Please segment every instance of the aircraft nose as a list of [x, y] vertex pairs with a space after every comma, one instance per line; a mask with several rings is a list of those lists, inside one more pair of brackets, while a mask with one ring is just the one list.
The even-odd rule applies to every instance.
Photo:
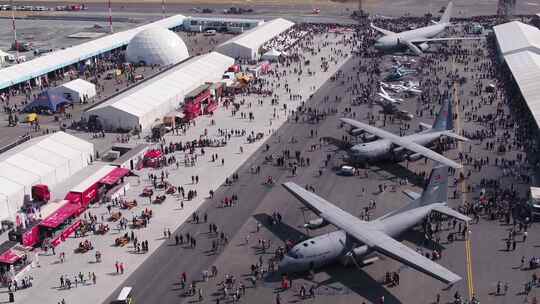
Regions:
[[278, 264], [278, 271], [281, 273], [286, 273], [290, 272], [291, 264], [292, 266], [293, 259], [285, 255]]

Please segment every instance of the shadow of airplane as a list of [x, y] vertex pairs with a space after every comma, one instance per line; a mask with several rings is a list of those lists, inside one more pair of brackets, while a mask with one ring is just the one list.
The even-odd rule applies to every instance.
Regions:
[[[338, 264], [334, 264], [316, 272], [324, 272], [330, 276], [330, 278], [322, 281], [309, 280], [305, 274], [298, 274], [288, 275], [291, 280], [302, 279], [312, 282], [315, 286], [317, 295], [332, 295], [345, 294], [353, 292], [367, 299], [369, 302], [376, 303], [384, 296], [385, 300], [385, 304], [401, 304], [402, 302], [389, 292], [382, 283], [373, 278], [361, 268], [347, 267]], [[282, 222], [273, 225], [272, 217], [263, 213], [253, 215], [253, 217], [283, 242], [291, 241], [295, 244], [298, 242], [308, 238], [306, 234], [291, 226]], [[278, 272], [270, 273], [263, 279], [268, 283], [276, 283], [281, 281], [281, 275]]]
[[348, 151], [353, 145], [350, 143], [331, 137], [324, 137], [324, 139], [329, 145], [333, 145], [338, 149], [333, 152], [337, 152], [339, 150], [346, 152], [347, 156], [342, 159], [345, 164], [350, 164], [354, 166], [359, 166], [365, 167], [373, 165], [377, 167], [373, 171], [383, 170], [389, 173], [394, 177], [407, 178], [409, 182], [416, 186], [422, 187], [425, 183], [425, 179], [421, 176], [410, 170], [399, 163], [391, 161], [377, 161], [372, 163], [360, 162], [354, 160]]

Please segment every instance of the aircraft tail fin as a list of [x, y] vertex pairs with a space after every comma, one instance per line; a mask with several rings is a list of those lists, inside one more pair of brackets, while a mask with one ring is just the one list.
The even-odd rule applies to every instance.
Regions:
[[451, 99], [449, 98], [444, 101], [442, 106], [437, 116], [432, 128], [434, 131], [438, 131], [453, 130], [453, 115]]
[[448, 189], [449, 167], [441, 164], [437, 164], [432, 170], [427, 184], [426, 184], [420, 198], [417, 203], [421, 206], [429, 205], [435, 203], [446, 203], [448, 199]]
[[440, 23], [450, 23], [450, 20], [452, 12], [453, 7], [453, 3], [454, 2], [450, 1], [447, 6], [439, 22]]

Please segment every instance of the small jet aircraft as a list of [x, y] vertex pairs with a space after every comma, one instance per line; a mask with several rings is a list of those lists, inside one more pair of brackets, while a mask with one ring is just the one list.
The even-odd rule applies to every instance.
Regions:
[[402, 93], [402, 92], [414, 94], [419, 94], [423, 92], [418, 87], [418, 83], [414, 83], [411, 81], [405, 81], [407, 82], [402, 82], [398, 84], [389, 84], [384, 82], [380, 82], [380, 85], [384, 88], [386, 88], [393, 91], [397, 93]]
[[379, 92], [376, 94], [384, 100], [389, 102], [393, 104], [403, 102], [403, 99], [399, 98], [395, 98], [391, 96], [390, 95], [386, 90], [384, 90], [383, 86], [380, 86], [380, 92]]
[[447, 206], [448, 178], [448, 166], [437, 164], [431, 172], [428, 183], [421, 194], [410, 191], [403, 192], [413, 201], [408, 204], [375, 220], [367, 222], [359, 219], [311, 192], [292, 182], [283, 183], [283, 187], [300, 201], [304, 205], [315, 213], [319, 218], [309, 222], [309, 228], [316, 229], [331, 224], [336, 226], [339, 230], [302, 241], [290, 249], [280, 262], [278, 270], [282, 273], [297, 273], [309, 271], [337, 262], [341, 262], [345, 265], [354, 264], [358, 266], [369, 263], [377, 259], [376, 253], [384, 255], [447, 284], [452, 284], [459, 281], [461, 277], [419, 253], [396, 240], [401, 234], [419, 224], [432, 212], [437, 212], [467, 222], [471, 219]]
[[401, 137], [389, 132], [373, 126], [348, 118], [339, 118], [344, 123], [352, 126], [350, 134], [354, 136], [366, 135], [363, 137], [367, 140], [377, 139], [370, 142], [354, 145], [350, 150], [353, 161], [360, 162], [366, 162], [387, 159], [398, 161], [405, 159], [414, 161], [424, 157], [457, 169], [461, 168], [461, 165], [428, 148], [425, 147], [442, 137], [448, 137], [463, 141], [469, 140], [453, 132], [453, 122], [452, 105], [450, 101], [446, 100], [443, 104], [432, 126], [421, 124], [426, 129], [418, 133]]
[[375, 42], [375, 48], [384, 51], [391, 51], [407, 49], [411, 50], [416, 55], [420, 55], [429, 48], [429, 43], [443, 42], [453, 40], [478, 39], [474, 37], [463, 37], [441, 38], [432, 38], [434, 37], [442, 32], [451, 24], [450, 19], [453, 5], [450, 1], [439, 22], [434, 22], [435, 24], [398, 33], [383, 29], [371, 24], [371, 27], [384, 35]]
[[394, 71], [387, 75], [385, 78], [386, 81], [396, 81], [400, 80], [406, 76], [416, 74], [416, 70], [412, 69], [407, 69], [400, 67], [395, 69], [394, 70]]

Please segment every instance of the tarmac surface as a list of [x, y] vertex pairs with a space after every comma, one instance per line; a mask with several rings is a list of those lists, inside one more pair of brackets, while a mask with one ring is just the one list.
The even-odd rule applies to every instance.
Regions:
[[[159, 246], [147, 259], [137, 257], [133, 264], [141, 266], [124, 277], [103, 271], [105, 279], [98, 284], [99, 290], [110, 292], [113, 286], [120, 286], [102, 303], [107, 303], [116, 296], [121, 286], [134, 286], [135, 303], [189, 303], [197, 301], [197, 297], [186, 296], [180, 286], [180, 273], [187, 272], [189, 282], [195, 280], [203, 292], [203, 303], [214, 303], [219, 296], [216, 285], [223, 280], [225, 274], [231, 274], [247, 286], [251, 286], [246, 279], [252, 265], [261, 259], [266, 262], [275, 248], [285, 240], [295, 240], [333, 230], [329, 227], [314, 231], [307, 231], [300, 227], [307, 220], [314, 216], [301, 210], [301, 204], [278, 185], [286, 181], [294, 181], [301, 185], [313, 185], [316, 193], [354, 215], [360, 215], [372, 199], [377, 205], [371, 217], [378, 217], [406, 203], [406, 199], [400, 190], [407, 189], [420, 190], [421, 180], [416, 173], [430, 173], [431, 162], [418, 161], [413, 163], [389, 164], [371, 164], [365, 172], [369, 177], [346, 177], [337, 175], [334, 169], [344, 162], [340, 159], [344, 154], [332, 145], [326, 144], [312, 152], [311, 145], [318, 144], [320, 137], [332, 137], [338, 139], [347, 134], [338, 121], [347, 107], [352, 107], [357, 119], [365, 121], [368, 113], [377, 115], [377, 108], [364, 104], [351, 106], [352, 95], [340, 81], [327, 81], [313, 96], [307, 105], [320, 109], [337, 108], [339, 114], [331, 115], [319, 123], [288, 122], [266, 141], [270, 146], [270, 151], [264, 151], [263, 144], [258, 144], [259, 149], [246, 160], [236, 159], [239, 168], [227, 167], [230, 172], [237, 172], [240, 178], [230, 186], [211, 187], [217, 190], [214, 199], [207, 199], [199, 209], [194, 205], [189, 210], [208, 214], [208, 222], [215, 223], [229, 238], [228, 244], [215, 255], [210, 250], [213, 238], [208, 232], [208, 223], [197, 224], [187, 221], [176, 230], [165, 221], [158, 220], [157, 225], [172, 227], [173, 234], [189, 232], [197, 238], [197, 248], [175, 245], [173, 240], [162, 239], [160, 227], [146, 233], [145, 238], [152, 238], [152, 247]], [[451, 287], [445, 286], [432, 279], [387, 258], [378, 261], [361, 269], [336, 265], [319, 272], [310, 280], [301, 275], [294, 277], [293, 287], [285, 291], [279, 290], [279, 278], [269, 275], [255, 288], [249, 288], [240, 301], [247, 303], [273, 303], [278, 291], [283, 303], [309, 302], [314, 303], [380, 303], [380, 297], [384, 295], [385, 303], [434, 303], [437, 295], [441, 294], [441, 303], [449, 303], [456, 292], [468, 298], [476, 294], [482, 303], [509, 304], [521, 303], [539, 294], [536, 287], [527, 296], [523, 292], [524, 283], [530, 280], [534, 270], [519, 266], [521, 257], [528, 259], [535, 255], [540, 240], [537, 223], [529, 228], [527, 242], [518, 242], [516, 251], [506, 251], [504, 240], [512, 227], [483, 216], [480, 222], [471, 226], [468, 240], [459, 240], [450, 244], [444, 241], [450, 230], [443, 230], [440, 244], [423, 244], [423, 233], [414, 230], [405, 236], [406, 245], [424, 250], [442, 249], [442, 259], [437, 262], [462, 276], [463, 280]], [[491, 163], [478, 172], [468, 164], [462, 172], [472, 174], [464, 183], [450, 188], [450, 197], [455, 190], [458, 196], [450, 201], [451, 207], [458, 207], [465, 202], [477, 201], [481, 189], [480, 180], [487, 177], [499, 180], [504, 188], [515, 187], [521, 197], [525, 197], [528, 186]], [[485, 129], [485, 125], [470, 120], [464, 113], [486, 114], [495, 112], [497, 105], [479, 105], [478, 96], [472, 96], [473, 80], [456, 87], [456, 130], [469, 132]], [[298, 151], [310, 158], [311, 166], [300, 167], [297, 176], [292, 176], [290, 171], [265, 163], [265, 157], [270, 154], [281, 155], [283, 149]], [[513, 160], [520, 151], [513, 151], [503, 155], [485, 149], [485, 141], [473, 140], [445, 153], [449, 157], [457, 159], [458, 150], [475, 158], [490, 157], [503, 157]], [[484, 72], [478, 67], [490, 60], [479, 55], [479, 62], [460, 61], [456, 55], [443, 60], [442, 67], [458, 70], [458, 74], [469, 77]], [[372, 59], [353, 57], [340, 68], [345, 77], [354, 77], [359, 63]], [[381, 284], [387, 270], [400, 272], [401, 284], [395, 287]], [[301, 284], [308, 286], [316, 285], [315, 299], [300, 299], [297, 292]], [[418, 77], [424, 81], [438, 77], [440, 87], [444, 87], [448, 78], [443, 70], [436, 75], [426, 72]], [[424, 107], [414, 98], [409, 98], [401, 107], [414, 114]], [[239, 203], [235, 207], [221, 208], [218, 201], [233, 194], [239, 196]], [[214, 265], [219, 269], [219, 275], [207, 282], [201, 281], [203, 271]], [[494, 295], [498, 280], [509, 283], [509, 291], [504, 295]], [[283, 215], [283, 223], [270, 226], [267, 221], [274, 211]], [[258, 239], [271, 240], [271, 248], [265, 254], [258, 248]], [[80, 271], [76, 267], [57, 265], [52, 257], [43, 257], [47, 262], [72, 272]], [[464, 42], [468, 49], [487, 48], [484, 43]], [[434, 117], [426, 110], [419, 121], [431, 123]], [[188, 181], [191, 172], [181, 174], [185, 188], [194, 187]], [[392, 56], [382, 56], [382, 68], [388, 68], [391, 64]], [[399, 133], [399, 124], [386, 123], [385, 129]], [[277, 183], [273, 186], [263, 185], [266, 176], [272, 176]], [[55, 276], [50, 284], [42, 283], [41, 288], [57, 289]], [[489, 75], [478, 80], [486, 85], [497, 81]], [[520, 116], [503, 105], [503, 110], [518, 121]], [[496, 5], [492, 1], [477, 5], [479, 10]], [[498, 130], [497, 137], [489, 140], [505, 141], [502, 130]], [[418, 127], [414, 119], [406, 133], [411, 133]], [[380, 184], [387, 184], [389, 190], [382, 192], [377, 191]], [[250, 173], [253, 166], [262, 166], [259, 174]], [[330, 153], [332, 161], [325, 168], [324, 160]], [[108, 257], [108, 263], [105, 267], [111, 268], [115, 257]], [[74, 246], [80, 239], [70, 239], [67, 246]], [[57, 295], [67, 297], [68, 291], [60, 290]], [[365, 83], [369, 81], [363, 74], [358, 82]], [[257, 222], [264, 226], [260, 232], [256, 232]], [[205, 166], [206, 174], [215, 169], [211, 166]], [[180, 216], [184, 220], [190, 217], [187, 211]], [[475, 100], [476, 106], [468, 105], [467, 100]], [[312, 130], [318, 134], [314, 139], [309, 135]], [[219, 185], [223, 182], [216, 178], [213, 183]], [[411, 2], [404, 1], [395, 5], [405, 5]], [[376, 126], [383, 127], [380, 118]], [[92, 288], [83, 293], [94, 293]], [[178, 214], [169, 214], [168, 220]], [[335, 96], [344, 97], [336, 102]], [[468, 193], [466, 185], [473, 187]]]
[[[339, 82], [328, 81], [307, 105], [320, 109], [338, 106], [340, 115], [332, 115], [319, 124], [303, 123], [287, 123], [278, 132], [280, 139], [275, 136], [267, 140], [271, 150], [266, 152], [262, 147], [238, 170], [239, 180], [231, 186], [221, 187], [214, 200], [209, 200], [198, 210], [199, 214], [207, 213], [209, 220], [230, 236], [230, 241], [223, 251], [213, 255], [210, 249], [213, 238], [208, 233], [208, 224], [184, 223], [175, 233], [196, 235], [197, 249], [175, 245], [173, 240], [166, 242], [124, 282], [123, 286], [134, 286], [135, 301], [146, 303], [189, 303], [197, 301], [197, 296], [186, 296], [180, 286], [180, 273], [188, 273], [188, 283], [194, 280], [203, 291], [204, 303], [214, 303], [221, 295], [217, 287], [226, 274], [231, 274], [246, 286], [251, 286], [247, 280], [251, 264], [256, 264], [261, 256], [265, 264], [275, 249], [287, 240], [299, 240], [308, 234], [312, 236], [334, 229], [328, 228], [307, 232], [301, 227], [306, 220], [314, 217], [300, 208], [301, 204], [278, 185], [288, 180], [315, 187], [315, 192], [354, 215], [359, 215], [372, 199], [377, 205], [371, 216], [376, 218], [408, 202], [400, 190], [409, 189], [420, 191], [417, 173], [431, 171], [431, 162], [420, 161], [407, 164], [371, 164], [367, 172], [370, 178], [338, 176], [332, 167], [342, 163], [334, 146], [326, 145], [315, 151], [310, 151], [311, 145], [319, 142], [310, 136], [310, 130], [316, 130], [319, 137], [326, 136], [339, 138], [346, 132], [338, 127], [344, 107], [349, 107], [344, 88]], [[283, 303], [352, 303], [379, 303], [381, 295], [385, 298], [385, 303], [434, 303], [437, 294], [441, 294], [441, 303], [449, 303], [456, 292], [468, 299], [475, 294], [484, 303], [522, 303], [524, 298], [523, 285], [529, 279], [533, 271], [519, 268], [519, 258], [534, 256], [539, 239], [536, 225], [531, 226], [527, 243], [518, 243], [517, 252], [506, 252], [503, 240], [510, 228], [498, 222], [482, 218], [480, 223], [472, 225], [469, 240], [423, 246], [423, 233], [413, 231], [405, 235], [407, 245], [424, 251], [437, 248], [442, 250], [442, 259], [437, 262], [462, 276], [463, 280], [450, 288], [395, 261], [385, 258], [361, 269], [337, 265], [318, 272], [311, 281], [302, 275], [295, 277], [292, 289], [281, 292], [278, 278], [270, 276], [258, 284], [258, 288], [250, 288], [240, 302], [251, 303], [256, 302], [273, 303], [278, 291]], [[449, 197], [456, 189], [459, 197], [450, 201], [451, 207], [459, 207], [464, 201], [477, 200], [480, 179], [487, 176], [500, 179], [504, 186], [515, 182], [523, 198], [528, 187], [502, 175], [502, 171], [492, 165], [479, 172], [473, 172], [466, 182], [473, 187], [474, 193], [461, 193], [464, 188], [451, 186]], [[311, 159], [311, 166], [299, 169], [299, 174], [293, 177], [289, 170], [269, 165], [262, 165], [269, 154], [279, 155], [284, 148], [300, 152]], [[493, 154], [485, 151], [478, 140], [460, 146], [461, 151], [468, 151], [470, 144], [472, 156], [479, 157]], [[298, 293], [300, 284], [316, 286], [316, 299], [301, 300]], [[401, 277], [399, 287], [384, 286], [382, 282], [387, 271], [398, 271]], [[219, 199], [237, 194], [240, 200], [237, 206], [229, 208], [216, 208]], [[457, 130], [479, 128], [478, 124], [464, 120], [462, 112], [456, 107], [459, 118], [456, 122]], [[376, 113], [376, 108], [362, 105], [352, 107], [358, 118], [364, 118], [367, 113]], [[220, 270], [217, 278], [202, 282], [202, 272], [214, 265]], [[359, 58], [353, 58], [343, 65], [342, 71], [345, 76], [353, 74]], [[508, 294], [493, 296], [498, 280], [509, 283]], [[271, 240], [272, 247], [263, 254], [256, 243], [259, 239]], [[273, 212], [278, 212], [284, 217], [281, 224], [267, 225]], [[458, 90], [459, 100], [467, 100], [468, 83]], [[403, 106], [414, 114], [417, 105], [411, 99]], [[277, 182], [275, 186], [263, 185], [266, 176], [272, 176]], [[394, 189], [379, 193], [377, 189], [379, 184], [385, 184]], [[399, 124], [390, 124], [385, 128], [399, 134]], [[256, 175], [250, 173], [252, 166], [261, 165], [262, 171]], [[333, 155], [331, 165], [323, 167], [327, 154]], [[430, 124], [434, 118], [425, 114], [420, 120]], [[342, 102], [332, 103], [333, 96], [345, 96]], [[445, 154], [456, 160], [457, 150]], [[481, 113], [489, 113], [492, 108], [484, 106]], [[388, 65], [391, 57], [385, 56], [383, 66]], [[256, 232], [257, 222], [264, 226], [260, 232]], [[441, 232], [441, 238], [445, 241], [448, 230]], [[408, 185], [399, 185], [405, 178], [409, 181]], [[534, 288], [528, 299], [538, 294]], [[463, 65], [455, 64], [464, 75]], [[409, 133], [417, 128], [414, 120]], [[323, 176], [317, 176], [319, 168], [323, 169]], [[330, 96], [330, 102], [324, 102], [324, 96]], [[293, 137], [298, 141], [293, 144], [288, 141]], [[249, 234], [249, 245], [245, 244]]]

